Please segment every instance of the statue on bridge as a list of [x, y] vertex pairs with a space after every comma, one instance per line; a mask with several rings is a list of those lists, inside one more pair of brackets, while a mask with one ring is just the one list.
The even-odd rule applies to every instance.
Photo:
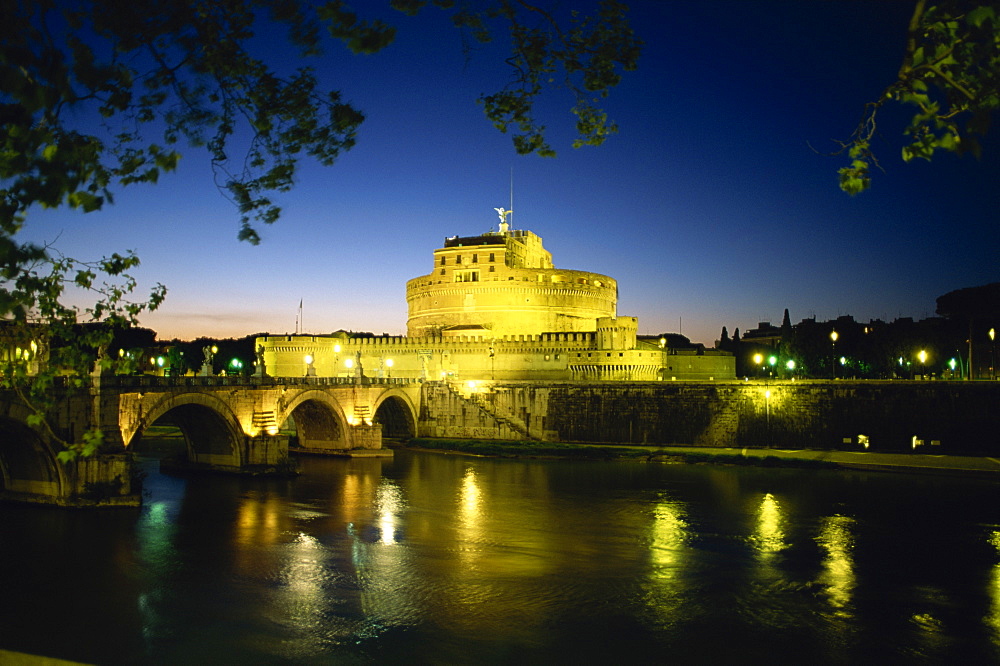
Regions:
[[214, 355], [217, 350], [217, 347], [206, 345], [203, 349], [204, 361], [199, 375], [208, 377], [214, 375], [214, 371], [213, 367]]

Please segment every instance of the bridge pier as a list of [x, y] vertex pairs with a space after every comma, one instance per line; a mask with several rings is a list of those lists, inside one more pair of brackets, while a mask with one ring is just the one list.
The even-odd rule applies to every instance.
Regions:
[[245, 441], [245, 447], [244, 464], [241, 471], [245, 473], [259, 474], [264, 473], [285, 473], [295, 471], [295, 462], [289, 457], [289, 437], [284, 435], [273, 435], [261, 434], [254, 437], [246, 436]]
[[50, 470], [50, 474], [37, 478], [8, 478], [6, 485], [0, 492], [0, 499], [19, 502], [77, 508], [122, 507], [138, 507], [141, 503], [141, 489], [136, 481], [133, 456], [128, 453], [98, 453], [92, 456], [65, 463], [57, 462]]

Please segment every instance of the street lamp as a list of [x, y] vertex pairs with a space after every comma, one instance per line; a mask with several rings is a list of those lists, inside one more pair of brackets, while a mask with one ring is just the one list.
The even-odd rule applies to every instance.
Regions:
[[387, 370], [387, 377], [391, 379], [391, 371], [394, 364], [394, 360], [390, 358], [386, 359], [385, 363]]
[[831, 361], [833, 379], [836, 379], [836, 357], [835, 348], [836, 342], [839, 336], [837, 332], [834, 329], [830, 334], [831, 344], [832, 346]]
[[758, 370], [758, 378], [762, 373], [763, 354], [757, 353], [753, 357], [753, 361], [756, 365]]
[[917, 355], [918, 359], [921, 364], [921, 373], [922, 377], [926, 379], [925, 372], [926, 372], [925, 367], [926, 361], [928, 356], [926, 350], [920, 350]]
[[313, 367], [314, 357], [310, 354], [306, 354], [304, 357], [304, 361], [306, 365], [306, 376], [308, 377], [317, 375], [314, 366]]
[[777, 363], [777, 357], [772, 355], [768, 359], [768, 363], [771, 367], [770, 368], [770, 376], [774, 377], [775, 371], [775, 367]]
[[771, 390], [766, 388], [764, 395], [765, 399], [766, 422], [767, 444], [767, 448], [771, 448], [770, 412], [770, 406]]
[[988, 332], [989, 337], [991, 341], [991, 353], [990, 376], [991, 380], [996, 378], [995, 361], [995, 329], [991, 327]]

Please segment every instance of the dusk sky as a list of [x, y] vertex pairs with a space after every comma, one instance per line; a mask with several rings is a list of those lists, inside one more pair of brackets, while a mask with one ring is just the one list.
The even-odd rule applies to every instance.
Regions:
[[133, 186], [117, 192], [115, 205], [89, 215], [60, 210], [31, 213], [24, 238], [54, 241], [65, 254], [85, 259], [132, 248], [144, 262], [137, 272], [144, 286], [160, 281], [170, 289], [164, 305], [141, 321], [164, 339], [294, 333], [300, 299], [305, 331], [316, 334], [345, 330], [406, 334], [405, 282], [432, 271], [432, 253], [448, 235], [475, 235], [497, 227], [496, 207], [508, 207], [513, 170], [513, 227], [540, 234], [557, 267], [603, 273], [618, 279], [618, 314], [639, 317], [639, 333], [679, 332], [712, 346], [724, 327], [745, 331], [766, 320], [779, 325], [786, 307], [794, 323], [808, 316], [823, 320], [849, 314], [859, 320], [934, 317], [935, 298], [952, 290], [996, 281], [1000, 231], [1000, 139], [988, 137], [982, 159], [942, 154], [930, 163], [901, 162], [902, 130], [909, 107], [888, 106], [881, 115], [881, 139], [874, 147], [886, 172], [876, 172], [871, 190], [852, 198], [837, 188], [837, 169], [848, 161], [819, 154], [849, 137], [863, 110], [893, 79], [900, 64], [912, 2], [720, 2], [632, 2], [631, 21], [646, 44], [639, 66], [613, 91], [605, 107], [621, 129], [602, 146], [573, 150], [570, 94], [559, 91], [548, 95], [542, 114], [558, 157], [517, 156], [510, 139], [490, 126], [475, 98], [499, 90], [508, 78], [501, 43], [463, 58], [461, 34], [433, 7], [416, 19], [383, 10], [399, 29], [396, 43], [380, 54], [362, 58], [331, 42], [323, 58], [312, 62], [327, 83], [366, 114], [357, 145], [330, 168], [304, 163], [295, 190], [277, 198], [285, 213], [256, 247], [237, 241], [238, 212], [214, 187], [207, 154], [190, 148], [180, 170], [152, 186]]

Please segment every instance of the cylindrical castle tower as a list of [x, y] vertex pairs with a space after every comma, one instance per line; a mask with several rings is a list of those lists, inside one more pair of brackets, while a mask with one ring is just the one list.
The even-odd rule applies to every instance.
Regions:
[[529, 231], [507, 230], [504, 224], [499, 232], [490, 232], [479, 236], [447, 238], [443, 247], [434, 251], [434, 268], [430, 274], [409, 280], [406, 289], [409, 316], [407, 324], [409, 336], [470, 335], [497, 337], [516, 335], [535, 335], [548, 332], [578, 332], [595, 331], [597, 318], [615, 317], [617, 300], [617, 283], [612, 277], [594, 273], [553, 268], [551, 254], [542, 247], [541, 238]]

